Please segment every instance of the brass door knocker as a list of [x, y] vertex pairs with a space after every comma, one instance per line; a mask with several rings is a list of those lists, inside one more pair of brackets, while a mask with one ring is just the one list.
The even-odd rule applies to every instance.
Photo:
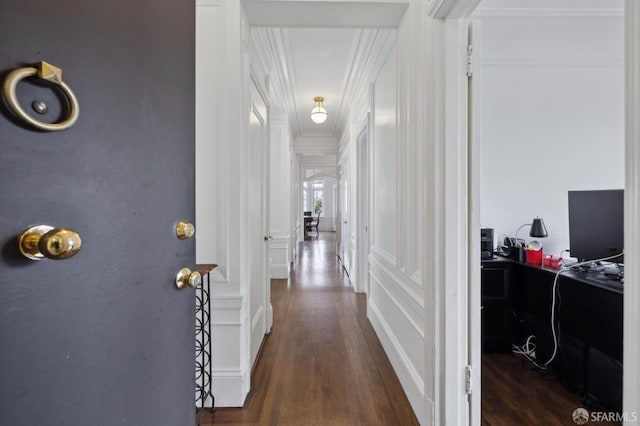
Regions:
[[[62, 70], [46, 62], [42, 61], [37, 67], [29, 67], [21, 68], [11, 71], [7, 76], [3, 85], [3, 94], [8, 106], [16, 116], [37, 129], [47, 131], [58, 131], [67, 129], [73, 126], [79, 118], [79, 107], [77, 99], [70, 87], [62, 81]], [[60, 88], [69, 102], [69, 116], [63, 121], [56, 123], [48, 123], [40, 121], [27, 114], [20, 104], [16, 94], [16, 88], [20, 81], [28, 77], [36, 76], [40, 79], [42, 79], [52, 83]]]

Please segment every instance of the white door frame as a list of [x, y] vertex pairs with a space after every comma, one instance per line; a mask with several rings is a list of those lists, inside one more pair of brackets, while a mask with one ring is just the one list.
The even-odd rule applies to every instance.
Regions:
[[[640, 412], [640, 324], [640, 311], [636, 310], [640, 303], [640, 288], [636, 285], [639, 281], [640, 235], [640, 6], [636, 0], [625, 0], [625, 46], [626, 50], [625, 63], [625, 135], [625, 281], [635, 284], [625, 287], [624, 302], [624, 324], [623, 353], [624, 363], [623, 386], [623, 412], [628, 414]], [[460, 244], [468, 244], [469, 287], [468, 285], [469, 315], [468, 319], [469, 329], [468, 341], [470, 362], [475, 366], [472, 376], [474, 387], [471, 399], [469, 425], [480, 425], [479, 401], [480, 387], [480, 331], [478, 325], [480, 321], [479, 297], [480, 267], [473, 259], [478, 252], [475, 232], [479, 229], [479, 183], [478, 166], [480, 162], [479, 139], [479, 128], [472, 123], [479, 123], [480, 108], [476, 107], [469, 110], [469, 115], [473, 120], [468, 123], [469, 135], [469, 161], [467, 166], [469, 175], [468, 200], [468, 219], [469, 229], [474, 231]], [[473, 72], [475, 78], [470, 87], [471, 96], [466, 99], [471, 107], [480, 105], [478, 85], [479, 66], [475, 66]], [[474, 22], [474, 62], [478, 63], [479, 43], [476, 24]]]
[[357, 212], [356, 247], [357, 262], [356, 266], [357, 276], [354, 290], [357, 292], [363, 292], [369, 295], [369, 263], [368, 259], [370, 248], [369, 229], [370, 217], [369, 213], [371, 208], [370, 199], [369, 171], [370, 167], [370, 113], [368, 112], [360, 125], [356, 140], [357, 160], [357, 203], [356, 208]]
[[[269, 256], [270, 252], [269, 245], [269, 174], [270, 152], [270, 107], [267, 96], [253, 70], [250, 74], [250, 111], [258, 116], [264, 126], [262, 131], [265, 144], [261, 147], [260, 170], [261, 177], [260, 182], [260, 235], [246, 235], [246, 241], [250, 248], [252, 244], [260, 244], [259, 258], [260, 264], [260, 292], [259, 297], [263, 303], [258, 311], [264, 319], [252, 318], [251, 301], [255, 295], [250, 291], [253, 284], [249, 283], [248, 311], [249, 317], [247, 323], [250, 327], [249, 338], [254, 339], [254, 328], [260, 326], [253, 321], [260, 321], [262, 325], [259, 331], [261, 335], [261, 345], [265, 335], [270, 332], [273, 318], [273, 313], [270, 296], [270, 267]], [[265, 108], [265, 117], [261, 115], [259, 108], [254, 105], [257, 100], [253, 99], [252, 91], [255, 89]], [[250, 341], [250, 366], [253, 367], [257, 354], [253, 354], [254, 342]], [[248, 159], [251, 153], [247, 152]], [[249, 143], [248, 149], [252, 149]], [[247, 191], [248, 195], [253, 192]], [[247, 225], [248, 230], [252, 229]]]
[[338, 256], [341, 260], [342, 266], [346, 273], [351, 283], [350, 269], [351, 233], [350, 229], [347, 230], [351, 216], [351, 204], [350, 200], [352, 189], [349, 187], [352, 186], [351, 177], [351, 152], [343, 153], [339, 156], [338, 165], [339, 170], [337, 182], [338, 194], [339, 199], [337, 201], [339, 207], [338, 209], [339, 221], [336, 226], [337, 230], [337, 234], [341, 240], [337, 241], [338, 247]]
[[625, 216], [625, 282], [630, 283], [624, 290], [624, 326], [623, 355], [624, 363], [623, 386], [623, 412], [640, 412], [640, 332], [640, 313], [637, 308], [640, 304], [640, 289], [637, 285], [640, 281], [639, 265], [640, 249], [640, 108], [640, 4], [635, 0], [625, 0], [625, 77], [626, 111], [625, 124], [626, 128], [625, 145]]
[[480, 228], [480, 180], [481, 148], [481, 110], [480, 95], [481, 71], [480, 66], [472, 66], [481, 63], [481, 26], [479, 21], [471, 21], [468, 26], [468, 70], [467, 101], [468, 173], [469, 178], [468, 199], [469, 212], [468, 227], [468, 269], [469, 315], [468, 319], [469, 337], [468, 354], [470, 366], [474, 367], [471, 372], [472, 391], [469, 396], [470, 412], [470, 424], [481, 424], [481, 299]]

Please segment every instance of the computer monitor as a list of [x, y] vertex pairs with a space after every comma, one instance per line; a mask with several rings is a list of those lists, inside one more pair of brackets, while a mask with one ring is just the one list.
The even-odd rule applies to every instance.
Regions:
[[[624, 191], [620, 189], [608, 190], [568, 191], [570, 254], [580, 260], [595, 260], [613, 256], [623, 251], [624, 241]], [[624, 258], [618, 257], [608, 261], [622, 263]]]

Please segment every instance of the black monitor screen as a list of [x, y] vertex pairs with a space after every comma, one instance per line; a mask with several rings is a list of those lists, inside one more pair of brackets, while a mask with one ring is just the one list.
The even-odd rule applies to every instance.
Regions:
[[[583, 260], [594, 260], [612, 256], [623, 251], [624, 234], [623, 230], [624, 226], [623, 216], [624, 204], [624, 195], [623, 190], [612, 190], [568, 191], [569, 219], [570, 249], [571, 256]], [[622, 262], [622, 257], [610, 261]]]

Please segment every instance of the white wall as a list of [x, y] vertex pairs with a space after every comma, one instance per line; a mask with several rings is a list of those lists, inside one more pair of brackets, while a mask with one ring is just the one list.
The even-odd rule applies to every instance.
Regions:
[[[367, 315], [385, 350], [421, 424], [433, 424], [435, 417], [436, 384], [432, 381], [426, 383], [427, 377], [435, 377], [436, 359], [431, 355], [427, 358], [427, 350], [434, 355], [436, 343], [433, 339], [426, 341], [426, 336], [434, 336], [436, 323], [426, 323], [425, 290], [426, 283], [422, 272], [424, 245], [423, 231], [426, 214], [422, 214], [424, 186], [421, 140], [417, 137], [424, 122], [418, 106], [424, 102], [415, 84], [420, 80], [422, 24], [423, 16], [419, 14], [420, 4], [411, 5], [397, 32], [385, 35], [385, 41], [380, 47], [380, 57], [371, 60], [378, 63], [363, 94], [356, 101], [341, 141], [340, 151], [341, 179], [340, 188], [347, 186], [350, 192], [348, 216], [339, 219], [349, 221], [348, 251], [351, 281], [355, 287], [361, 275], [369, 273], [369, 294]], [[371, 113], [372, 126], [369, 131], [370, 181], [370, 206], [365, 206], [370, 212], [370, 251], [368, 270], [357, 270], [358, 215], [358, 163], [357, 138], [367, 117], [367, 112]]]
[[[624, 188], [624, 21], [621, 12], [607, 10], [587, 16], [578, 10], [573, 13], [549, 9], [542, 13], [506, 13], [504, 9], [491, 9], [498, 2], [484, 1], [477, 12], [482, 22], [483, 39], [482, 82], [481, 215], [481, 226], [495, 228], [497, 244], [501, 244], [505, 234], [514, 235], [518, 227], [538, 216], [543, 218], [549, 234], [548, 238], [539, 240], [547, 253], [559, 255], [561, 250], [569, 248], [567, 190]], [[531, 240], [526, 227], [517, 235]], [[620, 6], [619, 2], [609, 2], [610, 7]], [[496, 10], [500, 10], [500, 16], [491, 16]]]
[[419, 207], [414, 204], [401, 205], [400, 190], [405, 181], [404, 168], [398, 167], [400, 158], [405, 156], [404, 147], [417, 141], [401, 141], [398, 136], [398, 109], [396, 96], [398, 79], [397, 56], [399, 51], [394, 47], [374, 84], [374, 92], [372, 153], [373, 159], [371, 172], [373, 189], [371, 217], [372, 229], [371, 237], [369, 314], [376, 329], [382, 327], [395, 346], [393, 350], [399, 354], [404, 364], [402, 368], [409, 376], [410, 382], [403, 384], [412, 390], [418, 389], [422, 393], [424, 370], [424, 327], [421, 323], [420, 300], [423, 296], [422, 282], [419, 271], [406, 269], [405, 249], [400, 255], [399, 245], [406, 246], [409, 239], [407, 229], [399, 218], [407, 209]]
[[270, 244], [271, 272], [271, 278], [283, 279], [288, 277], [290, 264], [291, 240], [291, 146], [288, 121], [285, 115], [277, 117], [272, 117], [271, 123], [270, 158], [270, 234], [273, 239]]
[[[247, 207], [246, 168], [247, 161], [248, 95], [249, 71], [247, 54], [248, 28], [240, 2], [229, 0], [198, 0], [196, 6], [196, 210], [196, 262], [218, 264], [211, 274], [212, 340], [217, 349], [213, 351], [211, 373], [216, 406], [242, 406], [250, 387], [249, 336], [248, 282], [242, 278], [247, 276], [249, 269], [246, 218]], [[223, 108], [215, 100], [225, 99]]]

